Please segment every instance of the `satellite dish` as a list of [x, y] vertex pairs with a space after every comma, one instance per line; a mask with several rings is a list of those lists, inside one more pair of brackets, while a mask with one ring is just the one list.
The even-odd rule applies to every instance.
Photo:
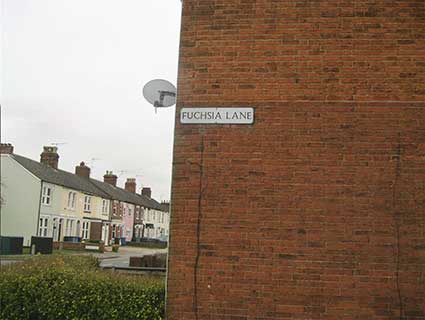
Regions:
[[147, 101], [155, 107], [155, 111], [160, 108], [170, 107], [176, 103], [176, 90], [175, 86], [171, 83], [165, 80], [161, 79], [157, 79], [147, 82], [143, 88], [143, 95]]

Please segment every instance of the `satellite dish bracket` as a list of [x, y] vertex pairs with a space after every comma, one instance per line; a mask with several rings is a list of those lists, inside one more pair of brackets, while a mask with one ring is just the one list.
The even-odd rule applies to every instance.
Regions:
[[146, 100], [152, 104], [155, 109], [155, 113], [157, 112], [157, 108], [164, 108], [172, 106], [176, 103], [176, 89], [173, 84], [165, 80], [160, 79], [156, 79], [148, 82], [143, 88], [143, 94]]
[[176, 93], [171, 91], [166, 91], [158, 90], [159, 94], [160, 94], [159, 98], [159, 102], [157, 99], [154, 103], [154, 107], [156, 108], [165, 107], [163, 104], [165, 96], [176, 97]]

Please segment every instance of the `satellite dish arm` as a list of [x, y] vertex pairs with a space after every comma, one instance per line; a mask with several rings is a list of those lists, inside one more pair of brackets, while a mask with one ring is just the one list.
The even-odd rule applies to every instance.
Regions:
[[174, 97], [176, 96], [176, 93], [171, 91], [164, 91], [160, 90], [158, 91], [160, 95], [159, 97], [159, 101], [155, 101], [154, 105], [156, 108], [160, 107], [164, 107], [163, 103], [164, 101], [165, 96], [169, 96]]

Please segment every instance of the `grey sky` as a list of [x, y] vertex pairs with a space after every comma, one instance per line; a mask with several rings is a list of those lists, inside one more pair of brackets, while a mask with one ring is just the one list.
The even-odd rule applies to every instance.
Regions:
[[175, 107], [156, 111], [142, 97], [142, 86], [151, 79], [162, 78], [176, 84], [180, 24], [181, 2], [177, 0], [1, 0], [1, 36], [2, 52], [1, 67], [2, 141], [14, 144], [16, 153], [38, 160], [43, 146], [53, 143], [67, 143], [58, 146], [60, 155], [59, 168], [72, 172], [79, 161], [86, 161], [92, 169], [92, 177], [101, 179], [106, 170], [122, 171], [118, 184], [122, 187], [127, 177], [137, 177], [138, 189], [142, 186], [152, 186], [153, 196], [159, 200], [168, 200], [170, 191], [173, 131]]

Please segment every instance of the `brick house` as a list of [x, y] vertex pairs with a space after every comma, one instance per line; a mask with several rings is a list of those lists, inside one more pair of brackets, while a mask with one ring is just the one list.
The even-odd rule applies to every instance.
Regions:
[[[400, 1], [232, 1], [183, 0], [173, 166], [171, 227], [167, 287], [167, 315], [169, 320], [201, 319], [425, 319], [425, 77], [425, 1]], [[180, 123], [180, 110], [184, 107], [222, 107], [249, 106], [255, 108], [255, 120], [253, 125], [201, 125]]]

